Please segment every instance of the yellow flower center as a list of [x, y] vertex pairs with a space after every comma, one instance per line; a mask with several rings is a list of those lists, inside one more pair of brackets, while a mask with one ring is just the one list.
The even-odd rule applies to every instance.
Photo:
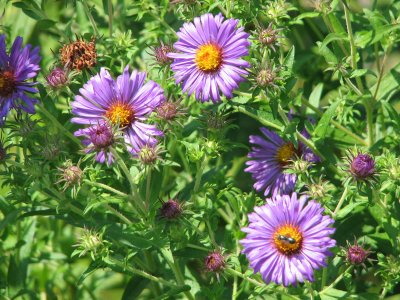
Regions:
[[130, 125], [133, 121], [135, 116], [134, 115], [134, 111], [131, 106], [125, 103], [117, 102], [113, 104], [112, 104], [106, 113], [106, 117], [114, 124], [119, 124], [120, 127], [124, 127]]
[[213, 72], [218, 70], [221, 65], [222, 61], [222, 52], [219, 46], [209, 43], [199, 47], [196, 53], [195, 61], [199, 69], [206, 72]]
[[296, 152], [294, 145], [290, 142], [289, 142], [280, 147], [277, 151], [276, 158], [281, 165], [286, 165], [292, 159]]
[[11, 94], [14, 90], [15, 88], [15, 81], [13, 73], [10, 71], [0, 71], [0, 96], [7, 96]]
[[298, 253], [301, 249], [302, 245], [302, 240], [303, 238], [299, 228], [289, 224], [280, 227], [275, 231], [274, 236], [274, 242], [277, 249], [281, 253], [286, 255], [290, 255]]

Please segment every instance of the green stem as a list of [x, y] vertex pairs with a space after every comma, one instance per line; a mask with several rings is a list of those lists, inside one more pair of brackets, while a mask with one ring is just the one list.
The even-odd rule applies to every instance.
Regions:
[[112, 0], [108, 0], [108, 8], [109, 24], [109, 36], [112, 37], [113, 29], [113, 9]]
[[142, 212], [144, 214], [146, 213], [146, 209], [137, 189], [136, 184], [135, 184], [132, 176], [123, 160], [115, 149], [111, 147], [110, 150], [114, 157], [115, 157], [116, 161], [121, 168], [125, 175], [130, 185], [131, 193], [132, 193], [134, 202], [136, 205]]
[[253, 285], [261, 287], [265, 287], [265, 283], [260, 282], [245, 275], [231, 268], [227, 268], [226, 271], [229, 274], [233, 276], [237, 276], [248, 282], [253, 284]]
[[96, 36], [100, 36], [95, 20], [94, 20], [92, 15], [90, 11], [90, 9], [87, 3], [87, 0], [83, 0], [81, 1], [85, 12], [90, 21], [93, 28]]
[[170, 31], [175, 35], [176, 33], [174, 29], [166, 22], [157, 15], [154, 13], [150, 11], [147, 11], [150, 15], [161, 23], [164, 27]]
[[147, 210], [149, 209], [150, 205], [150, 192], [151, 182], [152, 168], [153, 167], [149, 166], [147, 171], [146, 186], [146, 199], [145, 206]]
[[314, 300], [315, 299], [314, 296], [314, 291], [311, 284], [308, 280], [305, 280], [304, 282], [307, 287], [308, 291], [309, 289], [310, 300]]
[[41, 105], [38, 105], [39, 111], [47, 118], [51, 121], [52, 125], [53, 125], [59, 129], [63, 134], [80, 147], [82, 147], [82, 145], [79, 139], [76, 137], [63, 126], [49, 111], [45, 108], [43, 104], [39, 104]]
[[371, 147], [374, 143], [374, 132], [373, 113], [373, 103], [366, 100], [365, 99], [364, 104], [366, 112], [367, 125], [368, 139], [368, 146]]
[[[342, 2], [343, 4], [345, 15], [346, 24], [350, 46], [350, 50], [351, 60], [352, 69], [355, 70], [357, 69], [357, 55], [355, 43], [351, 25], [349, 7], [348, 9], [347, 3], [343, 0]], [[363, 91], [363, 86], [360, 77], [356, 77], [356, 81], [358, 88], [362, 93]]]
[[325, 267], [324, 269], [323, 267], [322, 273], [321, 286], [321, 290], [325, 287], [327, 280], [327, 267]]
[[234, 109], [238, 112], [240, 112], [247, 115], [252, 118], [256, 120], [262, 124], [268, 127], [270, 127], [278, 130], [281, 131], [283, 130], [283, 126], [280, 126], [267, 120], [263, 119], [256, 115], [248, 111], [244, 108], [240, 106], [236, 106]]
[[218, 246], [215, 240], [214, 232], [213, 231], [210, 224], [209, 220], [207, 220], [205, 221], [209, 234], [209, 235], [211, 242], [216, 249]]
[[177, 285], [158, 277], [156, 277], [143, 271], [139, 270], [116, 259], [110, 258], [109, 257], [110, 262], [115, 265], [124, 270], [126, 270], [131, 273], [137, 275], [141, 276], [150, 280], [176, 289]]
[[346, 186], [344, 191], [335, 209], [333, 213], [334, 217], [338, 213], [340, 209], [343, 204], [348, 192], [348, 186]]
[[83, 182], [87, 184], [92, 186], [101, 188], [109, 191], [114, 193], [119, 196], [124, 197], [129, 197], [129, 195], [118, 190], [107, 185], [102, 183], [95, 182], [89, 181], [91, 180], [84, 179]]
[[[385, 52], [384, 57], [382, 61], [382, 64], [379, 70], [380, 70], [377, 83], [376, 89], [373, 96], [373, 101], [376, 101], [377, 96], [380, 86], [383, 76], [384, 66], [386, 62], [387, 56], [387, 52]], [[379, 62], [379, 57], [377, 59]]]
[[[364, 139], [363, 139], [336, 121], [335, 122], [332, 118], [329, 122], [333, 125], [338, 129], [342, 131], [353, 138], [354, 139], [361, 144], [366, 145], [368, 145], [367, 144]], [[320, 116], [324, 115], [323, 114], [319, 109], [308, 102], [307, 99], [303, 98], [302, 99], [302, 104], [303, 104], [311, 109], [315, 112]]]
[[199, 246], [192, 244], [189, 243], [185, 245], [187, 246], [187, 247], [199, 250], [204, 251], [208, 253], [209, 251], [210, 250], [204, 247]]
[[353, 268], [353, 266], [349, 266], [342, 274], [338, 276], [334, 282], [330, 285], [322, 290], [320, 293], [321, 294], [323, 294], [330, 289], [334, 287], [342, 280], [345, 275], [346, 274], [352, 270]]
[[109, 210], [113, 212], [113, 214], [117, 216], [119, 218], [124, 222], [129, 225], [133, 224], [133, 222], [129, 220], [129, 219], [119, 212], [114, 208], [108, 204], [106, 203], [102, 204]]
[[[171, 251], [171, 249], [167, 248], [161, 248], [160, 251], [164, 257], [174, 274], [177, 282], [179, 286], [181, 286], [185, 285], [184, 280], [184, 278], [181, 272], [178, 262], [174, 257]], [[191, 291], [186, 291], [184, 292], [186, 297], [191, 300], [195, 300], [194, 296], [189, 292]]]

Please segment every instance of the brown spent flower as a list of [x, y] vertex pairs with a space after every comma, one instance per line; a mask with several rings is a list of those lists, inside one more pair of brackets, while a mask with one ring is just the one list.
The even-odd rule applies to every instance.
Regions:
[[60, 51], [60, 58], [61, 62], [65, 67], [79, 71], [90, 68], [95, 66], [97, 57], [95, 41], [94, 37], [88, 42], [77, 36], [77, 40], [68, 44], [64, 44]]

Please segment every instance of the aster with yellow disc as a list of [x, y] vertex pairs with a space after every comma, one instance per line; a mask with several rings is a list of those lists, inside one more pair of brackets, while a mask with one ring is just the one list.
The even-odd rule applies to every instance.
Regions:
[[231, 19], [225, 20], [221, 14], [214, 16], [211, 14], [205, 14], [200, 17], [195, 18], [193, 23], [185, 23], [177, 34], [179, 39], [174, 45], [174, 49], [179, 52], [167, 54], [175, 60], [171, 65], [175, 77], [176, 83], [182, 83], [182, 90], [190, 95], [195, 93], [196, 99], [203, 102], [210, 101], [217, 102], [221, 101], [221, 93], [230, 99], [233, 95], [232, 92], [239, 87], [239, 84], [249, 72], [245, 69], [251, 65], [241, 57], [247, 56], [249, 52], [249, 43], [248, 39], [249, 35], [245, 32], [243, 27], [237, 28], [239, 20]]
[[[113, 126], [119, 127], [122, 132], [129, 151], [133, 154], [137, 154], [143, 145], [154, 145], [157, 141], [155, 137], [163, 135], [162, 131], [158, 130], [155, 125], [146, 123], [148, 116], [165, 100], [163, 91], [159, 85], [151, 80], [145, 83], [146, 73], [134, 71], [131, 74], [127, 65], [122, 74], [115, 81], [110, 74], [105, 68], [101, 68], [100, 73], [92, 77], [80, 90], [80, 95], [75, 96], [75, 100], [72, 104], [72, 113], [76, 116], [70, 120], [74, 123], [91, 125], [83, 130], [79, 130], [74, 134], [86, 136], [97, 150], [105, 150], [105, 148], [110, 146], [112, 135], [108, 133], [108, 125], [106, 126], [106, 122]], [[108, 163], [112, 162], [109, 152], [106, 156], [104, 151], [98, 151], [102, 155], [97, 159], [102, 162], [107, 161]]]
[[307, 280], [314, 281], [313, 271], [327, 265], [326, 258], [331, 255], [330, 248], [335, 247], [336, 241], [330, 237], [336, 230], [332, 227], [333, 219], [323, 214], [324, 208], [314, 200], [308, 200], [306, 196], [299, 196], [295, 192], [290, 195], [278, 195], [274, 198], [267, 200], [265, 206], [255, 207], [254, 212], [249, 215], [249, 225], [241, 230], [248, 235], [239, 242], [243, 245], [243, 251], [255, 272], [259, 272], [266, 283], [272, 282], [286, 286]]

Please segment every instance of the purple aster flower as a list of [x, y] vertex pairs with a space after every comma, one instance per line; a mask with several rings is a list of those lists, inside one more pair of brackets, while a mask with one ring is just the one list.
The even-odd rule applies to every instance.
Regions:
[[[75, 101], [71, 103], [72, 107], [72, 113], [76, 115], [71, 121], [75, 123], [83, 124], [95, 125], [106, 118], [112, 124], [120, 127], [129, 151], [133, 154], [137, 153], [143, 144], [153, 145], [158, 141], [153, 137], [163, 135], [162, 131], [158, 130], [155, 125], [145, 124], [144, 122], [152, 111], [164, 101], [163, 91], [157, 83], [150, 81], [144, 84], [146, 74], [137, 71], [129, 72], [129, 67], [126, 66], [123, 73], [115, 81], [105, 68], [101, 68], [100, 73], [92, 77], [80, 90], [80, 95], [75, 96]], [[77, 131], [77, 136], [81, 133], [88, 135], [88, 131]]]
[[250, 136], [250, 143], [257, 145], [259, 147], [252, 147], [252, 151], [247, 156], [252, 159], [245, 163], [249, 166], [244, 170], [252, 174], [252, 176], [255, 181], [254, 188], [258, 191], [264, 190], [264, 195], [267, 196], [271, 194], [274, 196], [281, 193], [283, 194], [287, 194], [293, 191], [297, 178], [296, 174], [285, 173], [284, 170], [291, 162], [297, 156], [307, 160], [311, 158], [310, 162], [314, 162], [316, 157], [310, 155], [311, 150], [307, 148], [304, 144], [299, 143], [297, 148], [290, 142], [286, 142], [274, 132], [264, 128], [260, 128], [261, 132], [266, 136], [267, 140], [259, 136]]
[[329, 226], [334, 223], [330, 217], [323, 215], [324, 209], [319, 203], [313, 200], [307, 201], [307, 196], [302, 196], [298, 199], [297, 193], [290, 195], [278, 195], [273, 199], [267, 199], [267, 204], [254, 208], [255, 212], [249, 215], [249, 226], [242, 229], [248, 235], [240, 241], [244, 248], [242, 252], [245, 254], [255, 272], [259, 272], [266, 283], [273, 282], [287, 286], [290, 284], [295, 285], [306, 280], [313, 281], [313, 270], [326, 266], [326, 257], [331, 255], [329, 249], [337, 243], [329, 236], [334, 233], [335, 229]]
[[180, 39], [174, 44], [174, 48], [180, 53], [170, 53], [167, 55], [175, 60], [171, 65], [177, 83], [183, 82], [183, 91], [190, 95], [195, 92], [196, 98], [204, 102], [211, 100], [214, 102], [220, 102], [220, 91], [227, 97], [231, 98], [233, 90], [237, 88], [239, 83], [245, 79], [242, 77], [249, 73], [243, 68], [250, 67], [249, 63], [240, 57], [248, 55], [248, 49], [250, 44], [247, 39], [250, 35], [245, 32], [243, 27], [237, 28], [238, 20], [231, 19], [225, 20], [221, 13], [214, 17], [212, 14], [206, 14], [199, 17], [195, 18], [193, 23], [185, 23], [177, 34]]
[[14, 42], [10, 50], [10, 55], [7, 54], [6, 50], [5, 35], [0, 35], [0, 125], [4, 124], [4, 120], [8, 113], [12, 108], [21, 109], [31, 114], [35, 113], [34, 104], [38, 101], [35, 99], [30, 97], [28, 93], [36, 93], [37, 89], [33, 87], [38, 82], [26, 82], [30, 79], [34, 78], [40, 69], [39, 64], [41, 58], [39, 55], [39, 48], [37, 47], [31, 50], [32, 46], [29, 44], [21, 49], [23, 40], [22, 37], [17, 37]]

